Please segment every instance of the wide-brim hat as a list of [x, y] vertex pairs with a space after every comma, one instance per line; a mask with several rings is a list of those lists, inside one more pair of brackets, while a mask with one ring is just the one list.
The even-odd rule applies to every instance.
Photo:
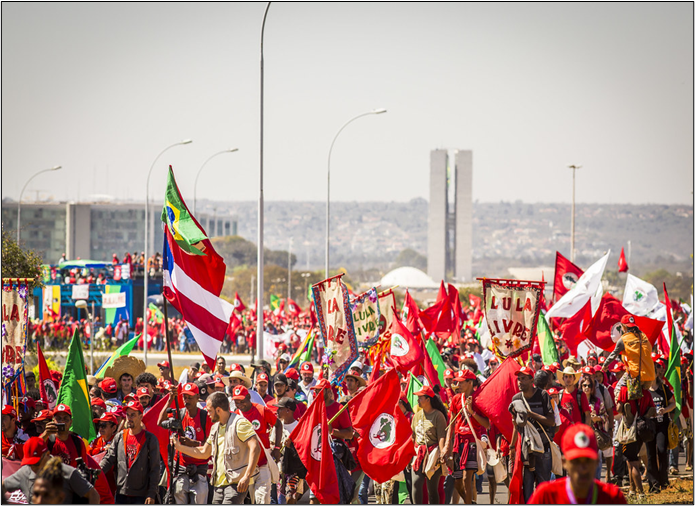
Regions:
[[575, 365], [580, 366], [582, 365], [578, 358], [574, 357], [575, 356], [571, 356], [567, 359], [566, 359], [562, 362], [562, 366], [566, 368], [569, 365]]
[[128, 374], [135, 380], [141, 373], [145, 372], [146, 368], [145, 363], [141, 360], [132, 356], [122, 356], [117, 358], [111, 366], [104, 372], [104, 377], [110, 377], [116, 380], [118, 385], [123, 374]]
[[349, 372], [351, 373], [346, 374], [344, 378], [351, 377], [355, 379], [356, 379], [360, 387], [363, 387], [367, 385], [367, 382], [363, 377], [356, 374]]
[[[232, 372], [231, 372], [229, 376], [229, 379], [233, 378], [237, 378], [241, 380], [243, 385], [247, 388], [251, 388], [252, 384], [251, 379], [244, 375], [241, 371], [236, 370]], [[222, 378], [222, 379], [224, 383], [224, 378]], [[228, 385], [228, 380], [227, 383]]]
[[572, 383], [577, 383], [581, 375], [581, 371], [575, 371], [571, 366], [567, 365], [562, 370], [558, 370], [556, 374], [556, 379], [557, 377], [558, 382], [562, 383], [562, 378], [565, 374], [574, 376], [574, 382]]

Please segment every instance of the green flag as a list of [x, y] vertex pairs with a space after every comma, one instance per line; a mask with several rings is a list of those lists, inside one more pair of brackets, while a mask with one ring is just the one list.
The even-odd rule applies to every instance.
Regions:
[[270, 294], [270, 306], [271, 310], [275, 310], [279, 308], [280, 298], [274, 294]]
[[160, 324], [164, 321], [164, 316], [161, 310], [154, 304], [150, 302], [148, 309], [152, 312], [149, 320], [147, 321], [152, 324], [153, 319], [155, 323]]
[[75, 333], [70, 343], [63, 377], [58, 394], [56, 404], [65, 404], [71, 408], [72, 416], [72, 430], [80, 436], [90, 441], [97, 436], [92, 417], [86, 374], [81, 342]]
[[671, 330], [670, 352], [668, 364], [665, 377], [671, 385], [675, 399], [676, 404], [676, 408], [673, 412], [672, 420], [674, 420], [678, 418], [681, 412], [682, 406], [681, 379], [681, 352], [676, 333], [674, 324]]
[[437, 373], [441, 385], [446, 385], [444, 375], [446, 368], [446, 366], [437, 347], [437, 346], [433, 339], [427, 339], [425, 347], [428, 354]]
[[178, 189], [172, 170], [170, 165], [169, 170], [165, 195], [165, 201], [161, 216], [161, 220], [167, 225], [174, 239], [183, 250], [191, 254], [204, 255], [201, 241], [208, 238], [204, 232], [194, 220], [183, 200]]
[[559, 362], [559, 356], [553, 337], [552, 333], [544, 316], [541, 314], [538, 319], [537, 330], [538, 341], [541, 351], [542, 359], [544, 364], [548, 365]]
[[423, 388], [423, 384], [409, 371], [410, 380], [406, 395], [407, 398], [414, 412], [417, 413], [421, 409], [419, 406], [417, 396], [414, 394]]
[[95, 377], [99, 379], [103, 379], [105, 372], [113, 363], [117, 358], [121, 356], [125, 356], [129, 355], [137, 343], [139, 339], [142, 334], [139, 334], [134, 337], [119, 347], [111, 356], [99, 369], [95, 374]]
[[299, 357], [299, 362], [300, 366], [303, 362], [310, 362], [311, 360], [313, 349], [314, 347], [315, 333], [312, 329], [306, 343], [306, 346]]

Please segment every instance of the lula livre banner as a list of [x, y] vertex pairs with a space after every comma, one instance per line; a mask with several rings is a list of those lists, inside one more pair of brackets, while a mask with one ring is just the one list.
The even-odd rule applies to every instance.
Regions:
[[540, 308], [540, 300], [544, 282], [524, 282], [515, 280], [495, 279], [483, 279], [484, 310], [492, 341], [498, 352], [503, 357], [514, 357], [531, 348], [536, 332]]
[[357, 342], [359, 347], [367, 348], [378, 342], [380, 331], [379, 323], [380, 321], [380, 308], [376, 288], [372, 288], [356, 297], [352, 302], [351, 307]]
[[12, 365], [22, 363], [25, 342], [27, 319], [27, 296], [28, 290], [26, 285], [15, 286], [3, 286], [2, 293], [2, 358], [3, 364], [8, 364]]
[[379, 294], [379, 308], [380, 312], [379, 327], [379, 336], [382, 341], [390, 339], [390, 329], [394, 318], [397, 318], [395, 293], [391, 290]]
[[328, 366], [328, 380], [334, 384], [338, 384], [343, 378], [349, 367], [358, 358], [358, 348], [347, 288], [341, 280], [342, 274], [312, 285], [312, 293], [317, 316], [325, 350], [324, 365]]

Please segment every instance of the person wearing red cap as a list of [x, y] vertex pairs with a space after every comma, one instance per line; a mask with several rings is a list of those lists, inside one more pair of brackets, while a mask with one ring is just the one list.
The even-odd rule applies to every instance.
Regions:
[[316, 385], [316, 380], [314, 376], [314, 369], [312, 363], [307, 361], [302, 363], [300, 367], [300, 372], [302, 380], [299, 384], [300, 389], [303, 391], [308, 401], [309, 405], [313, 399], [313, 394], [312, 387]]
[[[282, 423], [271, 409], [265, 406], [251, 402], [249, 391], [245, 386], [238, 385], [232, 388], [232, 399], [236, 405], [235, 413], [244, 417], [251, 423], [264, 448], [270, 449], [270, 431], [274, 429], [276, 445], [271, 450], [272, 458], [278, 461], [280, 457], [280, 444], [282, 436]], [[255, 500], [255, 504], [270, 504], [271, 484], [271, 476], [265, 452], [262, 452], [257, 464], [259, 469], [259, 475], [250, 487], [250, 493]]]
[[[454, 382], [459, 383], [459, 392], [453, 397], [450, 407], [450, 417], [451, 421], [447, 433], [444, 454], [447, 461], [447, 466], [453, 471], [451, 475], [455, 481], [454, 486], [466, 504], [472, 504], [474, 487], [473, 478], [478, 467], [476, 442], [472, 430], [480, 438], [490, 426], [489, 420], [473, 408], [472, 397], [477, 376], [469, 369], [465, 368], [457, 372]], [[449, 453], [453, 450], [453, 458]]]
[[550, 446], [550, 442], [555, 433], [555, 419], [554, 414], [548, 393], [534, 386], [534, 374], [532, 369], [525, 366], [513, 373], [517, 376], [517, 385], [520, 391], [512, 397], [512, 404], [510, 410], [514, 416], [514, 429], [512, 439], [510, 443], [510, 458], [514, 461], [517, 437], [525, 437], [524, 424], [518, 423], [520, 411], [515, 408], [520, 403], [526, 407], [525, 411], [528, 423], [532, 424], [539, 434], [543, 444], [544, 452], [529, 452], [529, 458], [524, 461], [523, 476], [523, 488], [525, 500], [528, 501], [535, 487], [539, 484], [550, 480], [552, 460]]
[[142, 420], [144, 409], [138, 401], [129, 401], [126, 405], [126, 429], [117, 434], [100, 463], [101, 470], [105, 473], [116, 467], [116, 503], [127, 504], [154, 504], [159, 480], [159, 470], [161, 458], [158, 439], [142, 425]]
[[[176, 458], [179, 460], [178, 473], [173, 479], [171, 486], [176, 504], [206, 504], [208, 496], [208, 486], [207, 479], [208, 459], [199, 459], [179, 452]], [[183, 435], [179, 437], [179, 441], [183, 446], [194, 447], [202, 446], [209, 436], [212, 423], [206, 410], [199, 408], [199, 387], [194, 383], [187, 383], [182, 386], [181, 391], [185, 406], [181, 408], [178, 416], [182, 423]], [[168, 416], [167, 411], [173, 406], [178, 387], [172, 386], [169, 392], [169, 398], [167, 404], [163, 406], [158, 419], [158, 425], [161, 426]], [[195, 466], [198, 477], [193, 480], [187, 472], [188, 466]]]
[[255, 384], [254, 388], [257, 392], [267, 404], [275, 399], [268, 392], [269, 377], [267, 373], [263, 372], [259, 372], [255, 377]]
[[21, 460], [23, 456], [23, 445], [28, 438], [18, 426], [17, 419], [17, 414], [14, 408], [10, 405], [5, 405], [2, 410], [2, 457], [12, 460]]
[[627, 314], [621, 318], [622, 335], [616, 342], [615, 347], [606, 360], [601, 369], [605, 372], [613, 361], [622, 355], [626, 365], [627, 370], [626, 381], [628, 376], [633, 379], [638, 379], [642, 384], [642, 389], [648, 388], [650, 382], [656, 378], [656, 374], [653, 362], [651, 358], [652, 350], [652, 346], [647, 336], [638, 327], [634, 316]]
[[34, 490], [37, 484], [37, 476], [52, 459], [56, 459], [55, 465], [60, 468], [63, 480], [63, 493], [62, 502], [68, 504], [73, 503], [75, 497], [85, 497], [89, 504], [100, 504], [100, 495], [91, 484], [73, 467], [64, 464], [56, 457], [52, 457], [47, 450], [46, 442], [41, 437], [34, 437], [27, 440], [25, 444], [25, 452], [21, 463], [22, 467], [2, 481], [3, 490], [11, 491], [21, 490], [28, 500], [32, 500]]
[[532, 504], [627, 504], [626, 500], [621, 490], [613, 484], [604, 483], [594, 478], [598, 464], [598, 446], [592, 429], [585, 424], [576, 424], [566, 431], [562, 438], [563, 464], [568, 476], [540, 484], [527, 503]]
[[[427, 487], [429, 504], [441, 504], [438, 487], [442, 471], [441, 466], [445, 464], [445, 448], [447, 421], [447, 412], [442, 402], [435, 394], [431, 387], [425, 386], [415, 394], [418, 398], [418, 405], [421, 409], [415, 414], [411, 422], [413, 437], [417, 452], [415, 461], [412, 465], [412, 483], [414, 504], [423, 504], [424, 496], [424, 487]], [[428, 455], [436, 450], [439, 452], [439, 459], [436, 465], [434, 474], [428, 477], [425, 467]]]
[[118, 427], [118, 422], [114, 414], [110, 413], [105, 413], [102, 417], [92, 420], [97, 426], [99, 436], [93, 440], [88, 450], [88, 453], [93, 456], [105, 451], [112, 442]]

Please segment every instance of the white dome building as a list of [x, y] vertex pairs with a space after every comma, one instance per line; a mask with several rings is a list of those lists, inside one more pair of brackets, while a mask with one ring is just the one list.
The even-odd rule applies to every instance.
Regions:
[[436, 282], [424, 272], [414, 267], [400, 267], [389, 272], [381, 279], [380, 283], [381, 287], [388, 287], [398, 285], [399, 288], [424, 289], [435, 289], [439, 287], [439, 283]]

